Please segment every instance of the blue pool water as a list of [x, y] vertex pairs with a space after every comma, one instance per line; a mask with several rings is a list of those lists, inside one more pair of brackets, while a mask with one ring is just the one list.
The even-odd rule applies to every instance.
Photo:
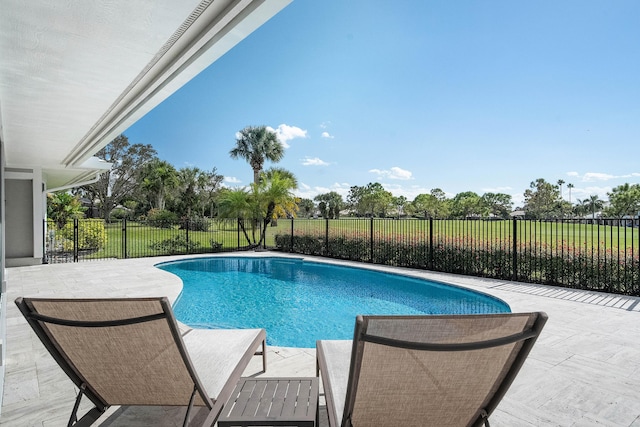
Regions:
[[158, 264], [158, 267], [179, 276], [183, 282], [183, 291], [174, 305], [174, 311], [178, 320], [193, 327], [208, 328], [266, 328], [268, 344], [279, 346], [313, 348], [317, 339], [352, 339], [356, 314], [460, 314], [510, 312], [507, 304], [493, 297], [454, 286], [394, 274], [287, 258], [269, 257], [210, 257]]

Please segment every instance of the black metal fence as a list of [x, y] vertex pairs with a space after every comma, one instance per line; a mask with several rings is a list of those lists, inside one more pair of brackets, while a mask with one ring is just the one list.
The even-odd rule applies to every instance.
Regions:
[[380, 264], [494, 278], [640, 296], [640, 256], [638, 219], [554, 220], [531, 221], [527, 220], [461, 220], [369, 219], [301, 220], [292, 221], [288, 232], [281, 232], [276, 237], [276, 247], [284, 251]]
[[[289, 252], [365, 262], [535, 283], [640, 296], [640, 255], [638, 219], [550, 220], [443, 220], [350, 218], [346, 219], [281, 219], [267, 227], [266, 237], [259, 247]], [[66, 262], [108, 258], [123, 258], [178, 254], [208, 253], [239, 250], [256, 247], [250, 243], [259, 240], [259, 227], [254, 222], [246, 222], [244, 232], [237, 220], [203, 220], [195, 222], [163, 223], [124, 221], [105, 224], [103, 220], [77, 220], [61, 226], [49, 222], [45, 228], [44, 244], [47, 262]]]
[[[249, 242], [237, 220], [221, 220], [199, 219], [195, 221], [168, 222], [164, 221], [130, 221], [124, 220], [107, 223], [100, 219], [78, 219], [62, 224], [57, 224], [52, 221], [46, 221], [43, 241], [45, 258], [45, 262], [50, 263], [76, 262], [100, 259], [117, 259], [182, 254], [210, 253], [239, 250], [257, 247], [260, 230], [257, 223], [249, 222], [245, 226]], [[266, 237], [259, 246], [265, 248], [274, 246], [274, 227], [267, 227]]]

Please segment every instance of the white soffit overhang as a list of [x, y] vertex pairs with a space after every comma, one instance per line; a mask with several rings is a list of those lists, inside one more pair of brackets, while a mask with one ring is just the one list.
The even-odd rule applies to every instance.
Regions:
[[6, 166], [41, 168], [49, 189], [82, 182], [106, 166], [93, 167], [91, 156], [291, 2], [291, 0], [113, 0], [108, 2], [96, 0], [0, 0], [0, 136], [4, 142]]

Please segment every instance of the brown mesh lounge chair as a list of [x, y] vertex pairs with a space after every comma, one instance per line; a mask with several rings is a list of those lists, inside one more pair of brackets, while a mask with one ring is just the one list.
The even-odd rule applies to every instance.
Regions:
[[493, 412], [519, 371], [547, 319], [544, 313], [513, 314], [424, 316], [357, 316], [353, 341], [317, 341], [317, 368], [322, 377], [330, 426], [357, 427], [396, 426], [475, 426], [488, 425], [488, 416]]
[[[184, 425], [189, 423], [191, 406], [206, 407], [208, 412], [204, 425], [213, 425], [239, 378], [254, 354], [262, 354], [263, 369], [266, 369], [265, 329], [213, 330], [191, 330], [182, 336], [167, 298], [115, 299], [45, 299], [17, 298], [16, 303], [32, 328], [56, 361], [80, 390], [69, 421], [69, 426], [85, 426], [93, 424], [107, 408], [112, 405], [187, 406]], [[78, 420], [77, 413], [83, 394], [96, 406]], [[257, 351], [262, 344], [262, 352]]]

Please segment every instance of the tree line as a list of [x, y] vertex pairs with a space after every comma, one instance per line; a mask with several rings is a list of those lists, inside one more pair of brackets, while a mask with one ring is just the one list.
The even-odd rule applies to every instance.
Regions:
[[313, 200], [296, 197], [294, 193], [298, 186], [296, 175], [284, 169], [273, 167], [264, 171], [265, 161], [276, 163], [284, 157], [284, 150], [275, 133], [264, 126], [249, 126], [241, 130], [229, 155], [233, 158], [246, 160], [253, 172], [253, 184], [242, 188], [227, 188], [222, 185], [223, 178], [214, 167], [209, 171], [193, 167], [176, 168], [170, 163], [158, 158], [156, 150], [149, 144], [131, 144], [125, 135], [118, 136], [95, 155], [113, 165], [111, 169], [101, 175], [97, 182], [72, 190], [72, 195], [61, 193], [49, 195], [48, 217], [62, 224], [69, 218], [88, 216], [97, 211], [106, 221], [124, 218], [173, 222], [187, 219], [196, 222], [202, 218], [239, 218], [242, 231], [249, 245], [259, 245], [264, 238], [266, 226], [284, 217], [319, 217], [333, 219], [343, 215], [380, 217], [463, 218], [510, 218], [515, 209], [528, 219], [593, 217], [599, 212], [608, 217], [637, 216], [640, 209], [640, 184], [625, 184], [614, 188], [608, 195], [609, 199], [605, 202], [596, 195], [571, 203], [572, 183], [567, 184], [569, 200], [564, 199], [564, 181], [549, 182], [542, 178], [532, 181], [524, 193], [524, 206], [514, 208], [511, 195], [490, 192], [480, 195], [472, 191], [461, 192], [450, 198], [439, 187], [409, 200], [403, 196], [395, 196], [377, 182], [351, 187], [345, 199], [335, 191], [317, 195]]

